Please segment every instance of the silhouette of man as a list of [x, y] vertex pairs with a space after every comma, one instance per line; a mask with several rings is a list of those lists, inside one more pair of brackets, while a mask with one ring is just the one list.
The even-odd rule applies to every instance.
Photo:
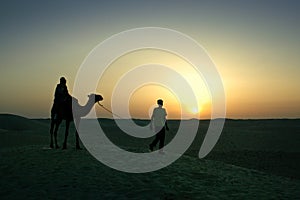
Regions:
[[154, 128], [155, 134], [156, 132], [155, 138], [149, 146], [150, 151], [153, 151], [153, 149], [159, 141], [159, 153], [163, 153], [163, 149], [165, 137], [165, 129], [168, 130], [169, 130], [166, 119], [167, 113], [165, 109], [165, 108], [161, 107], [163, 106], [163, 101], [164, 100], [160, 99], [158, 100], [157, 101], [158, 107], [154, 108], [151, 119], [150, 125], [150, 129], [153, 130]]
[[71, 98], [71, 96], [68, 91], [66, 84], [66, 79], [63, 77], [60, 78], [60, 82], [56, 87], [54, 97], [54, 102], [51, 111], [51, 117], [52, 119], [56, 119], [59, 112], [63, 112], [61, 113], [62, 115], [64, 110], [65, 110], [67, 105], [67, 101]]

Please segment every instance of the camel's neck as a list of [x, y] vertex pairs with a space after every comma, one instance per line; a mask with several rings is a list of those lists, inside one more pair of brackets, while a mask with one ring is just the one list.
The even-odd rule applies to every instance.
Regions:
[[95, 103], [93, 98], [90, 98], [86, 104], [87, 105], [82, 106], [78, 104], [78, 106], [76, 112], [79, 117], [83, 117], [87, 115], [91, 110]]

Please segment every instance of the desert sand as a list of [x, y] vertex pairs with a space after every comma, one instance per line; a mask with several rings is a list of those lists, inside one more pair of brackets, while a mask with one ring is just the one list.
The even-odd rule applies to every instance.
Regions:
[[[0, 173], [0, 199], [123, 199], [300, 199], [300, 193], [300, 135], [300, 120], [226, 120], [225, 126], [220, 139], [211, 153], [203, 159], [198, 159], [198, 152], [208, 125], [209, 120], [201, 120], [196, 139], [184, 155], [168, 167], [154, 172], [139, 174], [124, 173], [110, 168], [99, 162], [84, 148], [80, 150], [75, 150], [74, 125], [71, 126], [67, 150], [57, 149], [49, 149], [49, 129], [50, 121], [46, 119], [31, 119], [9, 114], [0, 114]], [[127, 136], [120, 131], [112, 119], [99, 119], [100, 123], [110, 139], [116, 144], [132, 151], [147, 151], [148, 144], [153, 138], [138, 139]], [[167, 135], [167, 143], [172, 140], [180, 122], [172, 119], [169, 123], [170, 131]], [[64, 134], [64, 125], [59, 130], [59, 141], [61, 145]], [[136, 120], [137, 124], [147, 125], [148, 120]]]

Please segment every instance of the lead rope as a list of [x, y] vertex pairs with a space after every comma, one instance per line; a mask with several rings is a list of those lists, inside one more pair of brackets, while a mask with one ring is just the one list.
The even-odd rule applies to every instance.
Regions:
[[119, 117], [117, 118], [124, 119], [122, 117], [114, 113], [103, 105], [98, 102], [100, 101], [97, 102], [99, 106], [100, 106], [105, 110], [113, 115]]

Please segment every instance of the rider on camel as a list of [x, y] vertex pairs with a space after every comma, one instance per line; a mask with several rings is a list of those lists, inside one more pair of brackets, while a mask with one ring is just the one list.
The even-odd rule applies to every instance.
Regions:
[[56, 119], [58, 112], [63, 112], [63, 110], [65, 110], [67, 105], [67, 101], [71, 98], [71, 96], [68, 91], [66, 84], [66, 79], [63, 77], [60, 78], [60, 83], [58, 84], [57, 85], [55, 90], [54, 101], [51, 111], [51, 117], [52, 119]]

